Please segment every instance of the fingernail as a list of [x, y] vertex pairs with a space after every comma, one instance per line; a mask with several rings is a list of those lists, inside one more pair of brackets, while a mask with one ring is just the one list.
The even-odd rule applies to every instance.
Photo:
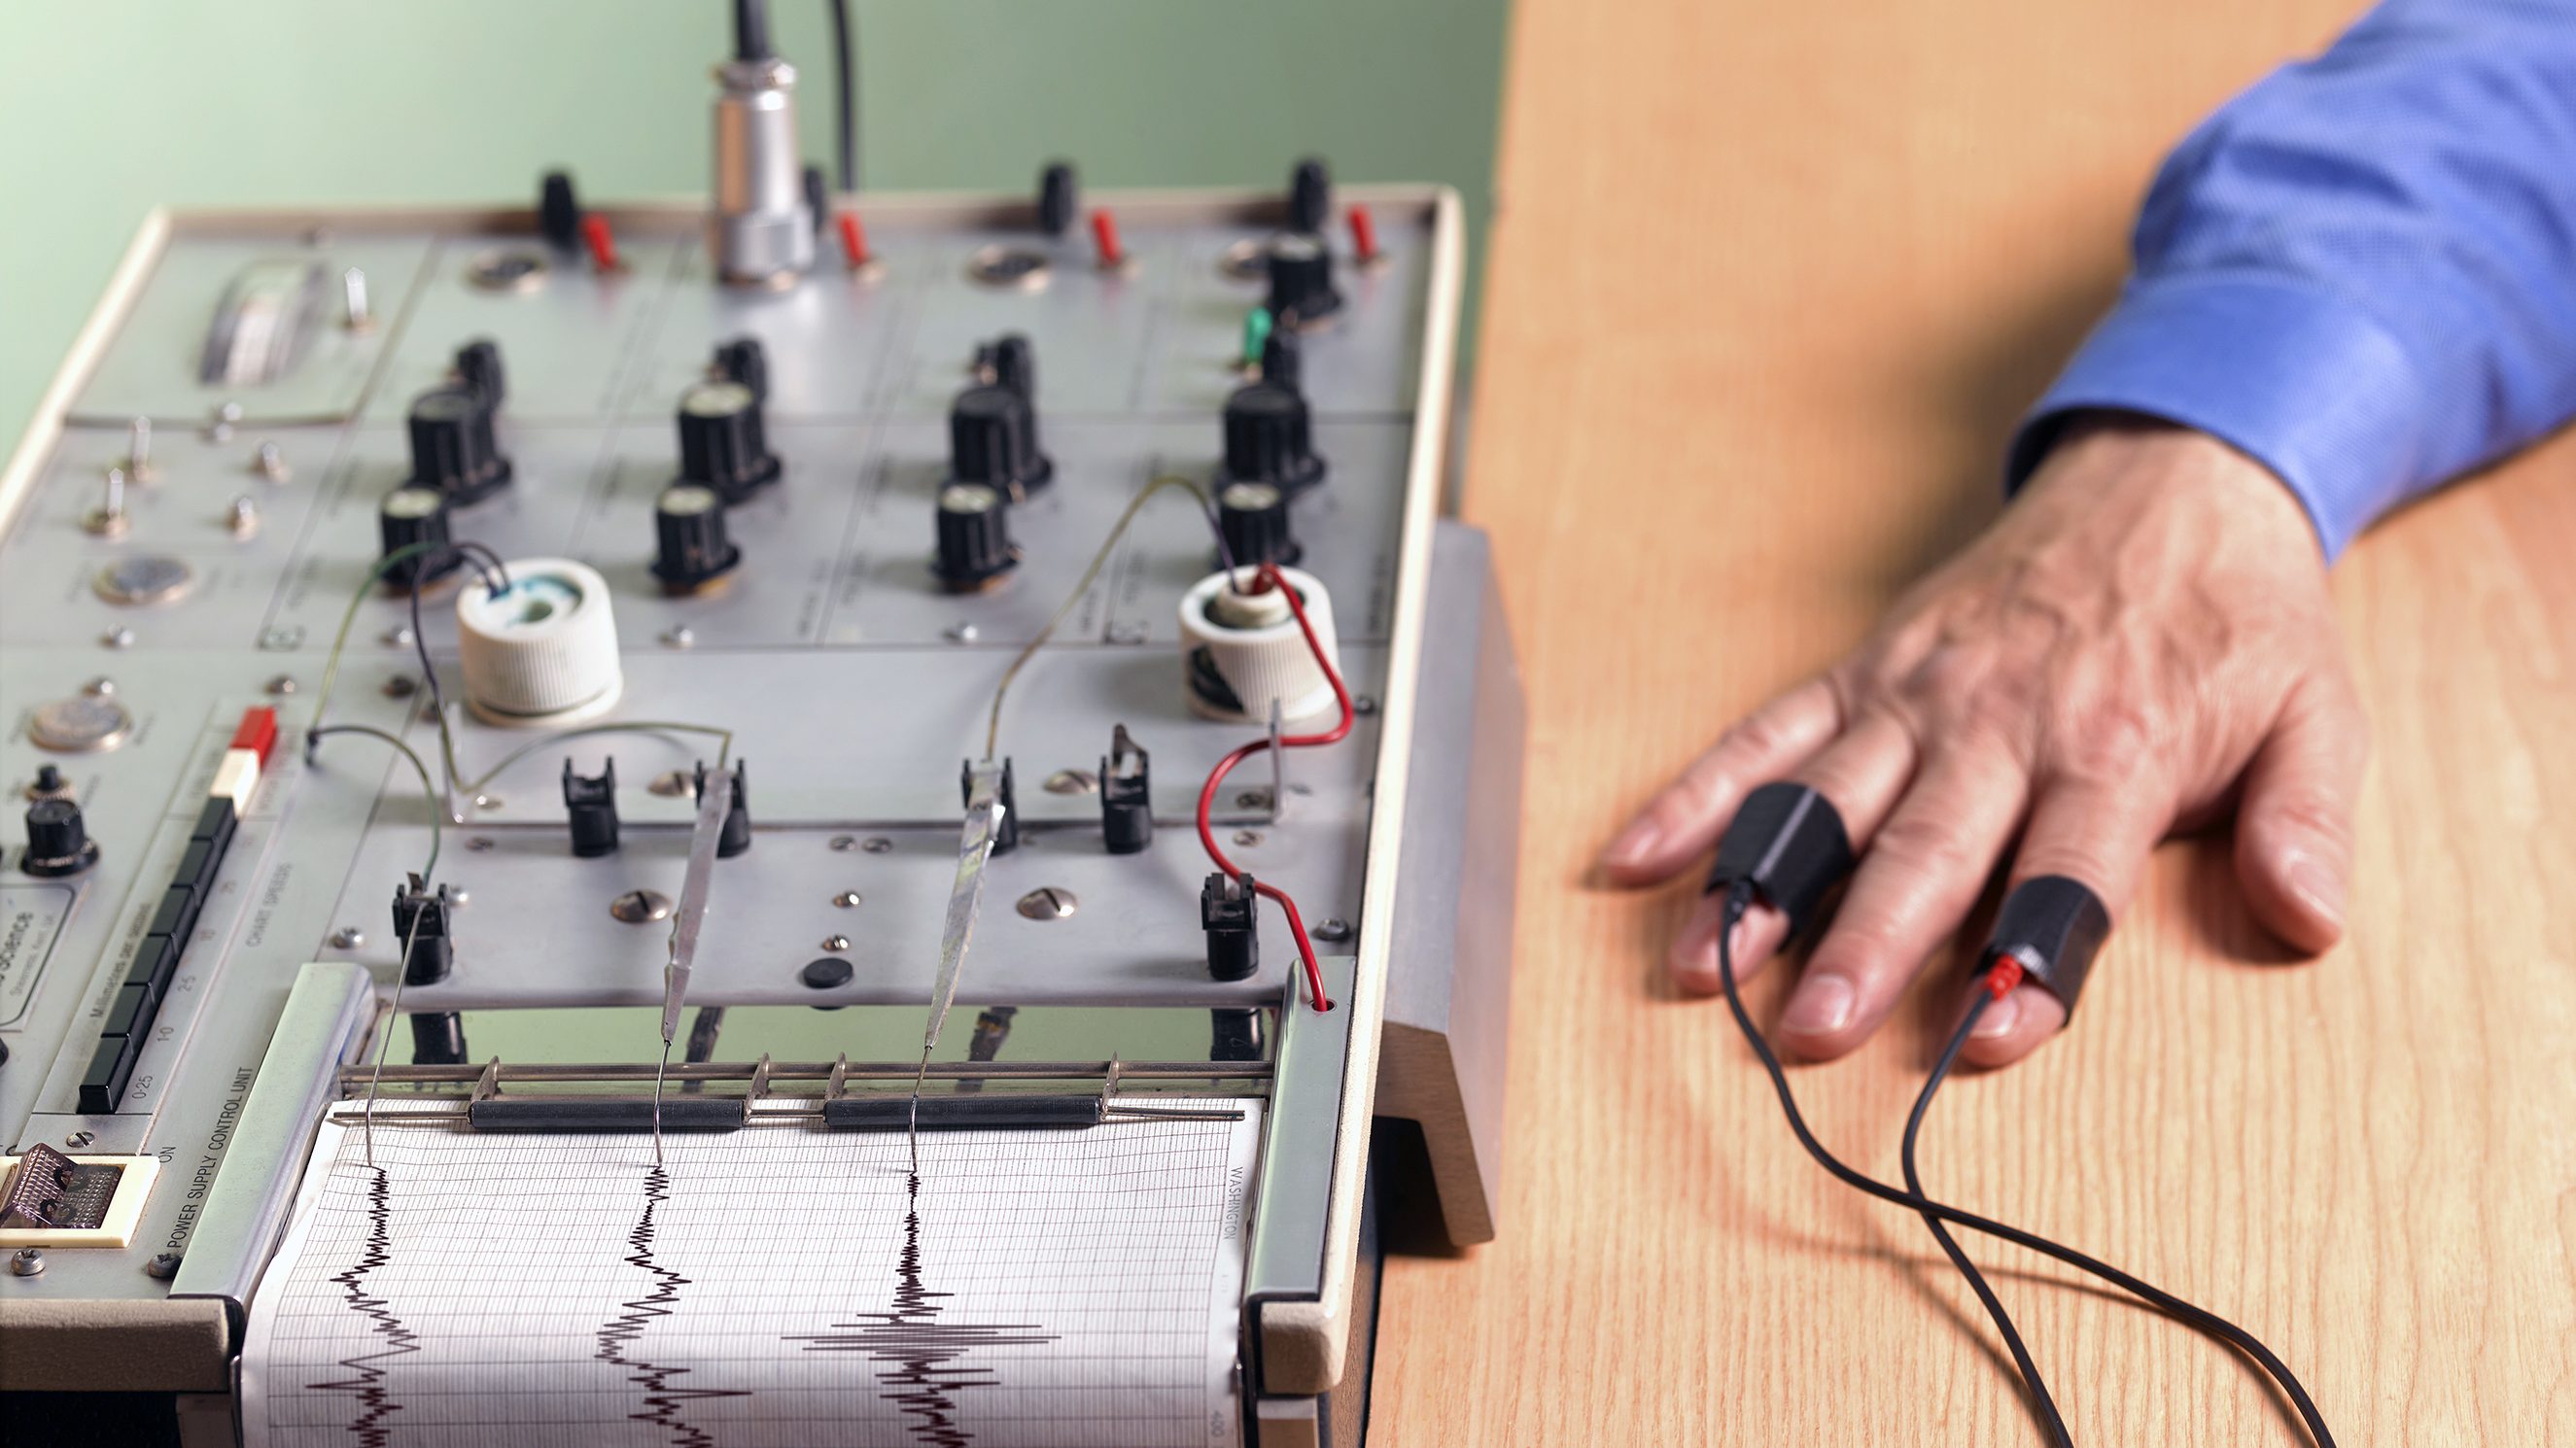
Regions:
[[1612, 868], [1629, 868], [1641, 863], [1660, 841], [1663, 832], [1653, 821], [1641, 819], [1633, 823], [1615, 839], [1602, 855], [1602, 864]]
[[2342, 885], [2335, 875], [2316, 859], [2302, 854], [2293, 856], [2286, 874], [2287, 883], [2303, 904], [2322, 920], [2339, 928], [2343, 924]]
[[1782, 1018], [1783, 1028], [1794, 1033], [1812, 1035], [1830, 1034], [1843, 1028], [1853, 1015], [1854, 993], [1851, 983], [1843, 977], [1829, 974], [1813, 976], [1802, 983], [1794, 994]]
[[1988, 1007], [1981, 1016], [1972, 1034], [1972, 1038], [1983, 1039], [1999, 1038], [2010, 1034], [2017, 1025], [2022, 1008], [2016, 995], [2007, 993]]

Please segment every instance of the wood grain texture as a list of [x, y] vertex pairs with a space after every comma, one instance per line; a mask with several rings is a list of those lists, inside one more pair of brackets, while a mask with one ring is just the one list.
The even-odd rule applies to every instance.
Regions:
[[[1374, 1392], [1377, 1443], [2013, 1443], [2038, 1441], [1984, 1318], [1912, 1219], [1836, 1187], [1801, 1154], [1721, 1004], [1672, 998], [1657, 965], [1688, 892], [1623, 897], [1587, 883], [1589, 858], [1625, 814], [1729, 720], [1855, 642], [1896, 590], [1991, 517], [2008, 430], [2116, 291], [2131, 214], [2158, 157], [2207, 108], [2349, 21], [2351, 0], [1777, 5], [1523, 0], [1517, 20], [1465, 512], [1491, 529], [1533, 697], [1501, 1239], [1457, 1257], [1389, 1260]], [[2338, 567], [2334, 589], [2377, 733], [2349, 942], [2321, 962], [2288, 961], [2244, 915], [2220, 838], [2168, 846], [2123, 923], [2071, 1031], [2015, 1070], [1958, 1082], [1928, 1128], [1924, 1169], [1936, 1193], [2079, 1244], [2250, 1326], [2303, 1375], [2344, 1444], [2576, 1444], [2576, 437], [2565, 436], [2383, 524]], [[2301, 1441], [2249, 1366], [2164, 1319], [2075, 1285], [2051, 1263], [1974, 1238], [2085, 1444], [2251, 1444]], [[1903, 1116], [1960, 985], [1950, 968], [1856, 1059], [1796, 1074], [1819, 1133], [1890, 1178]]]

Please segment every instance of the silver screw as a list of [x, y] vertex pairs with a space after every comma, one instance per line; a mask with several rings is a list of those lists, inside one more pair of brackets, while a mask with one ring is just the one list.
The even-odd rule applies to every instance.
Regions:
[[1330, 942], [1340, 942], [1349, 939], [1353, 933], [1353, 928], [1349, 923], [1339, 918], [1327, 918], [1316, 926], [1313, 932], [1314, 938]]
[[128, 530], [129, 520], [124, 497], [127, 479], [125, 469], [111, 468], [105, 473], [102, 503], [84, 516], [82, 527], [91, 535], [112, 540], [122, 537]]
[[411, 629], [406, 625], [396, 627], [386, 632], [382, 637], [382, 642], [390, 647], [409, 648], [414, 642], [414, 636]]
[[265, 686], [266, 692], [274, 696], [284, 697], [294, 694], [298, 688], [297, 681], [290, 675], [280, 674], [271, 678]]
[[1259, 832], [1252, 830], [1239, 830], [1230, 837], [1233, 844], [1243, 847], [1252, 847], [1261, 843], [1262, 837]]
[[181, 1264], [181, 1254], [173, 1252], [163, 1252], [154, 1256], [146, 1265], [145, 1269], [150, 1276], [160, 1280], [167, 1280], [174, 1278]]
[[77, 1130], [68, 1134], [65, 1139], [66, 1145], [75, 1150], [85, 1148], [93, 1143], [95, 1139], [94, 1134], [87, 1130]]
[[1365, 716], [1374, 715], [1378, 709], [1378, 702], [1373, 696], [1359, 695], [1353, 699], [1353, 710], [1356, 715]]
[[1270, 802], [1270, 793], [1265, 790], [1248, 790], [1237, 794], [1235, 802], [1237, 807], [1248, 809], [1266, 807]]
[[255, 449], [252, 471], [267, 482], [274, 484], [283, 484], [291, 478], [291, 471], [278, 444], [269, 440], [262, 440]]
[[109, 630], [101, 636], [101, 644], [112, 649], [123, 649], [131, 647], [137, 639], [132, 629], [120, 626]]
[[643, 924], [668, 918], [672, 908], [672, 902], [668, 897], [651, 890], [638, 889], [623, 893], [611, 901], [610, 910], [612, 917], [627, 924]]
[[1075, 795], [1092, 793], [1098, 789], [1098, 779], [1091, 771], [1079, 769], [1063, 769], [1053, 772], [1044, 782], [1044, 789], [1051, 794], [1062, 795]]
[[129, 448], [125, 466], [133, 481], [140, 483], [152, 481], [156, 473], [151, 460], [152, 427], [149, 417], [137, 416], [131, 420]]
[[1046, 886], [1029, 892], [1020, 897], [1016, 903], [1017, 912], [1024, 917], [1034, 920], [1062, 919], [1072, 916], [1078, 908], [1078, 900], [1072, 892], [1058, 887]]
[[860, 847], [865, 853], [878, 854], [887, 853], [894, 847], [889, 837], [873, 836], [862, 841]]
[[208, 440], [219, 443], [228, 441], [232, 438], [234, 425], [243, 417], [243, 408], [236, 402], [227, 401], [216, 407], [211, 414], [205, 433]]
[[473, 836], [466, 841], [467, 850], [475, 852], [488, 852], [495, 847], [495, 842], [492, 838], [483, 836]]
[[342, 927], [330, 937], [330, 942], [334, 948], [346, 950], [358, 948], [363, 945], [365, 938], [363, 931], [355, 927]]
[[667, 797], [679, 797], [690, 793], [694, 787], [694, 775], [688, 771], [675, 769], [657, 776], [646, 786], [652, 794]]
[[840, 908], [856, 908], [862, 903], [863, 897], [858, 890], [844, 890], [832, 896], [832, 904]]
[[344, 293], [344, 326], [353, 333], [363, 333], [372, 329], [373, 321], [365, 274], [362, 269], [353, 266], [345, 269], [342, 277]]
[[858, 841], [855, 837], [847, 835], [837, 835], [830, 838], [828, 845], [830, 849], [836, 852], [846, 852], [858, 848]]
[[237, 539], [249, 539], [257, 533], [260, 521], [255, 501], [247, 495], [237, 495], [228, 503], [224, 518], [225, 528]]
[[676, 649], [687, 649], [693, 647], [696, 640], [693, 630], [686, 626], [675, 626], [659, 636], [663, 645]]
[[118, 691], [114, 680], [107, 676], [97, 676], [88, 681], [84, 686], [84, 692], [92, 696], [104, 698], [113, 698]]
[[398, 699], [410, 697], [418, 691], [418, 681], [407, 675], [396, 675], [386, 679], [381, 687], [382, 692], [385, 696]]
[[943, 635], [950, 641], [961, 644], [974, 643], [979, 637], [979, 630], [973, 623], [961, 621], [949, 627]]
[[45, 1271], [45, 1260], [42, 1251], [32, 1247], [20, 1249], [10, 1257], [10, 1269], [13, 1274], [24, 1277], [32, 1277]]
[[825, 936], [820, 943], [820, 948], [828, 952], [839, 952], [849, 950], [851, 942], [847, 936], [837, 934]]

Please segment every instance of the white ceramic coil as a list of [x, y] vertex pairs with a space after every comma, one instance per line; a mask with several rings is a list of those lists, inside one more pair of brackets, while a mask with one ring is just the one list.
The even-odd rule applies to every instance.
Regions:
[[[1255, 570], [1243, 568], [1234, 587], [1222, 571], [1194, 584], [1180, 604], [1180, 626], [1188, 703], [1195, 712], [1212, 719], [1266, 725], [1275, 700], [1284, 723], [1309, 718], [1333, 706], [1331, 682], [1316, 661], [1285, 598], [1276, 589], [1249, 593]], [[1324, 653], [1337, 673], [1340, 667], [1330, 599], [1319, 579], [1296, 568], [1281, 568], [1279, 573], [1298, 595]]]
[[609, 586], [596, 570], [565, 558], [508, 561], [508, 587], [497, 594], [472, 570], [455, 604], [467, 705], [485, 722], [507, 726], [552, 726], [594, 716], [614, 705], [623, 684]]

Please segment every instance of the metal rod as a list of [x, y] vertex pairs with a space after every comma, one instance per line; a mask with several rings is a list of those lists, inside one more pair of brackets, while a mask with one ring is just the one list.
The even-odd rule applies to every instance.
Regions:
[[[579, 1064], [559, 1063], [502, 1064], [477, 1065], [384, 1064], [381, 1079], [388, 1084], [473, 1084], [488, 1079], [495, 1084], [649, 1082], [658, 1074], [653, 1062]], [[925, 1074], [933, 1080], [986, 1079], [1078, 1080], [1108, 1077], [1114, 1063], [1104, 1062], [931, 1062]], [[1270, 1062], [1120, 1061], [1114, 1064], [1120, 1080], [1266, 1080], [1273, 1074]], [[768, 1079], [829, 1081], [838, 1069], [849, 1080], [910, 1080], [918, 1070], [913, 1063], [772, 1062], [768, 1066]], [[750, 1081], [759, 1063], [674, 1063], [667, 1070], [672, 1081]], [[364, 1069], [344, 1067], [340, 1076], [344, 1087], [369, 1079]]]

